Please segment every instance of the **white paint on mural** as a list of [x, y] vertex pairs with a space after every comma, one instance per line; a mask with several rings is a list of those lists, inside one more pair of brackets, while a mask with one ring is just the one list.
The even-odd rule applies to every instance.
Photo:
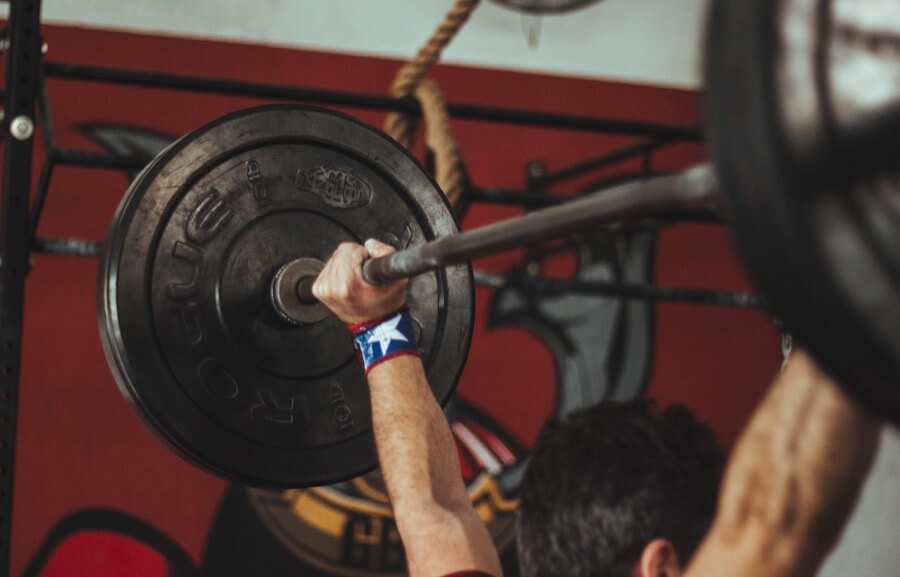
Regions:
[[[582, 77], [696, 88], [699, 84], [700, 50], [706, 0], [608, 0], [565, 14], [540, 17], [527, 16], [485, 0], [444, 54], [444, 61], [450, 63]], [[138, 31], [157, 34], [222, 39], [346, 53], [402, 58], [410, 58], [433, 31], [454, 0], [199, 0], [154, 0], [137, 3], [119, 0], [44, 0], [43, 17], [46, 22]], [[536, 37], [536, 46], [529, 46], [528, 36]]]

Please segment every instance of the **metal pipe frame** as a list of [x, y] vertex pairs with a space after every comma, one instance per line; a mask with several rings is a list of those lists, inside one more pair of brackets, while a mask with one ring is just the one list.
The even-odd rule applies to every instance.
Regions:
[[[55, 62], [43, 62], [40, 86], [41, 110], [44, 118], [45, 158], [32, 209], [30, 229], [32, 245], [36, 240], [36, 233], [54, 169], [57, 164], [102, 169], [141, 169], [144, 163], [141, 159], [88, 150], [60, 149], [55, 144], [46, 87], [46, 77], [253, 97], [284, 99], [369, 109], [392, 110], [421, 115], [420, 104], [413, 98], [395, 98], [390, 96], [250, 82], [221, 78], [202, 77]], [[561, 182], [587, 171], [643, 153], [646, 163], [655, 148], [664, 144], [681, 140], [693, 141], [702, 139], [698, 127], [625, 121], [614, 119], [480, 106], [468, 104], [450, 103], [447, 108], [452, 116], [494, 122], [629, 135], [640, 135], [652, 138], [636, 147], [628, 147], [576, 165], [530, 184], [530, 188], [542, 188], [547, 184]], [[522, 194], [497, 194], [496, 189], [475, 187], [468, 185], [464, 201], [492, 202], [521, 205], [529, 209], [558, 204], [569, 199], [530, 190]], [[602, 184], [593, 183], [592, 188], [599, 189]], [[650, 167], [645, 165], [647, 176], [651, 174]]]
[[10, 569], [10, 543], [15, 452], [20, 375], [22, 328], [26, 277], [29, 264], [28, 235], [28, 204], [30, 196], [35, 106], [39, 82], [39, 69], [41, 58], [40, 18], [41, 0], [19, 0], [11, 3], [7, 26], [9, 45], [6, 55], [6, 90], [3, 102], [5, 117], [1, 126], [5, 139], [0, 207], [0, 314], [0, 577], [8, 577]]
[[[326, 104], [356, 108], [404, 112], [408, 114], [421, 115], [421, 107], [414, 97], [398, 98], [382, 95], [258, 83], [222, 78], [193, 76], [106, 67], [88, 66], [59, 62], [46, 62], [43, 69], [47, 77], [213, 93], [237, 96], [268, 98]], [[702, 141], [700, 127], [629, 121], [591, 116], [572, 115], [525, 109], [513, 109], [449, 102], [447, 106], [449, 115], [456, 118], [569, 130], [640, 136], [673, 140]]]
[[713, 290], [696, 288], [613, 282], [586, 281], [579, 279], [546, 277], [535, 275], [503, 275], [482, 271], [474, 271], [474, 280], [477, 285], [497, 289], [512, 287], [526, 293], [544, 295], [556, 295], [573, 293], [591, 295], [599, 297], [645, 300], [656, 300], [694, 304], [743, 308], [760, 308], [765, 309], [769, 306], [761, 296], [746, 292]]
[[[648, 155], [663, 146], [675, 141], [671, 139], [653, 139], [643, 141], [637, 144], [625, 147], [576, 163], [564, 168], [535, 177], [531, 184], [536, 188], [545, 188], [554, 184], [637, 157], [648, 158]], [[650, 166], [644, 167], [649, 170]]]

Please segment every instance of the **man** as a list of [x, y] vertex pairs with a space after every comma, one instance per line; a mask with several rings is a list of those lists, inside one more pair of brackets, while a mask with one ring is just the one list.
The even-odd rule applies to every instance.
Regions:
[[405, 305], [406, 279], [375, 288], [362, 278], [361, 265], [366, 258], [382, 256], [394, 250], [390, 246], [369, 239], [365, 247], [346, 243], [339, 246], [313, 285], [313, 294], [357, 334], [370, 388], [373, 427], [383, 479], [393, 508], [396, 524], [405, 548], [409, 574], [418, 577], [437, 577], [467, 570], [469, 575], [501, 575], [499, 559], [487, 530], [472, 506], [463, 483], [456, 450], [449, 426], [429, 387], [421, 361], [416, 353], [415, 338], [407, 316], [395, 314]]
[[[811, 575], [836, 540], [874, 456], [879, 424], [846, 400], [834, 384], [801, 352], [778, 380], [754, 416], [731, 461], [713, 527], [686, 574], [690, 577]], [[408, 312], [404, 313], [406, 280], [376, 287], [367, 284], [360, 273], [364, 259], [389, 254], [393, 248], [370, 239], [365, 246], [342, 244], [326, 265], [312, 289], [316, 297], [349, 326], [359, 344], [370, 387], [373, 427], [384, 479], [407, 555], [409, 573], [414, 576], [473, 575], [500, 575], [500, 564], [486, 529], [472, 508], [464, 487], [449, 427], [429, 388], [415, 345]], [[651, 541], [643, 545], [631, 541], [630, 551], [616, 562], [638, 577], [679, 575], [700, 527], [692, 524], [684, 539], [648, 530]], [[545, 524], [546, 539], [523, 553], [524, 561], [550, 556], [552, 564], [535, 569], [569, 575], [567, 567], [553, 566], [559, 557], [547, 543], [559, 546], [564, 539], [579, 538], [584, 540], [621, 537], [623, 529], [612, 522], [597, 534], [567, 513], [558, 522]], [[546, 492], [537, 487], [530, 498], [525, 487], [522, 506], [543, 505]], [[591, 508], [591, 496], [578, 491], [570, 509]], [[674, 453], [665, 457], [675, 469], [686, 465], [687, 454]], [[563, 489], [575, 473], [562, 465], [557, 472]], [[650, 466], [629, 472], [629, 476], [654, 476], [658, 471]], [[541, 530], [540, 521], [525, 529], [524, 540]], [[686, 498], [691, 491], [715, 493], [712, 489], [683, 486]], [[674, 506], [669, 495], [653, 505], [662, 508]], [[604, 568], [587, 566], [583, 574], [595, 574]], [[573, 530], [561, 528], [571, 519]], [[690, 495], [703, 504], [703, 495]]]

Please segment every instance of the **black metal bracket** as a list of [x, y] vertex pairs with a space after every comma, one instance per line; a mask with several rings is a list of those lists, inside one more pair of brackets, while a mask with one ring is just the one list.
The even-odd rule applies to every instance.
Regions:
[[30, 194], [35, 124], [35, 104], [38, 87], [41, 56], [40, 15], [40, 0], [19, 0], [10, 3], [4, 108], [4, 121], [0, 125], [5, 141], [2, 176], [2, 197], [0, 201], [0, 291], [0, 577], [9, 576], [10, 544], [15, 448], [25, 280], [29, 265], [28, 208]]
[[[398, 98], [377, 94], [319, 89], [242, 81], [224, 78], [204, 77], [106, 67], [90, 66], [61, 62], [47, 62], [43, 68], [48, 77], [97, 82], [262, 98], [267, 98], [380, 110], [390, 110], [421, 115], [421, 105], [412, 97]], [[667, 141], [675, 140], [702, 141], [703, 135], [699, 126], [666, 124], [625, 120], [592, 116], [564, 114], [539, 110], [515, 109], [454, 102], [447, 102], [447, 112], [454, 118], [567, 130], [596, 132], [646, 137]]]

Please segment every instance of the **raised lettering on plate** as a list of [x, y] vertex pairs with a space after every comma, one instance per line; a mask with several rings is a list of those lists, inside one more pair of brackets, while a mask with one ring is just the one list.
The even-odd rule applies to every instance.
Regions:
[[332, 384], [329, 388], [329, 400], [332, 410], [332, 415], [341, 432], [345, 434], [352, 432], [355, 426], [350, 408], [346, 403], [343, 389], [338, 384]]
[[170, 283], [166, 288], [166, 295], [169, 300], [181, 300], [197, 295], [197, 286], [201, 271], [202, 255], [197, 249], [185, 243], [178, 241], [173, 248], [172, 255], [175, 258], [187, 262], [190, 266], [191, 273], [188, 281], [181, 283]]
[[201, 246], [212, 240], [225, 226], [233, 215], [233, 211], [229, 207], [226, 199], [222, 197], [217, 190], [211, 189], [201, 200], [191, 213], [185, 225], [185, 234], [190, 241]]
[[198, 367], [198, 375], [201, 382], [206, 389], [232, 410], [240, 410], [246, 406], [248, 397], [238, 382], [229, 372], [226, 366], [220, 361], [212, 356], [203, 360]]
[[412, 230], [410, 225], [406, 224], [402, 234], [399, 237], [395, 234], [391, 232], [385, 233], [382, 239], [385, 243], [389, 244], [399, 251], [408, 247], [412, 238]]
[[181, 344], [187, 346], [195, 347], [201, 344], [204, 338], [199, 317], [200, 311], [200, 307], [198, 301], [190, 301], [172, 306], [171, 311], [175, 317], [175, 321], [178, 328], [176, 335]]
[[296, 184], [298, 189], [313, 193], [328, 205], [338, 208], [352, 208], [364, 206], [371, 202], [373, 195], [373, 188], [370, 183], [347, 167], [321, 165], [298, 170], [296, 177]]
[[310, 426], [308, 404], [306, 397], [297, 393], [278, 399], [273, 391], [260, 387], [257, 391], [257, 402], [252, 409], [254, 417], [261, 417], [269, 423], [285, 426], [290, 426], [306, 428]]
[[251, 158], [246, 162], [247, 170], [247, 180], [252, 189], [254, 198], [259, 208], [263, 208], [271, 204], [272, 200], [261, 171], [258, 161]]

